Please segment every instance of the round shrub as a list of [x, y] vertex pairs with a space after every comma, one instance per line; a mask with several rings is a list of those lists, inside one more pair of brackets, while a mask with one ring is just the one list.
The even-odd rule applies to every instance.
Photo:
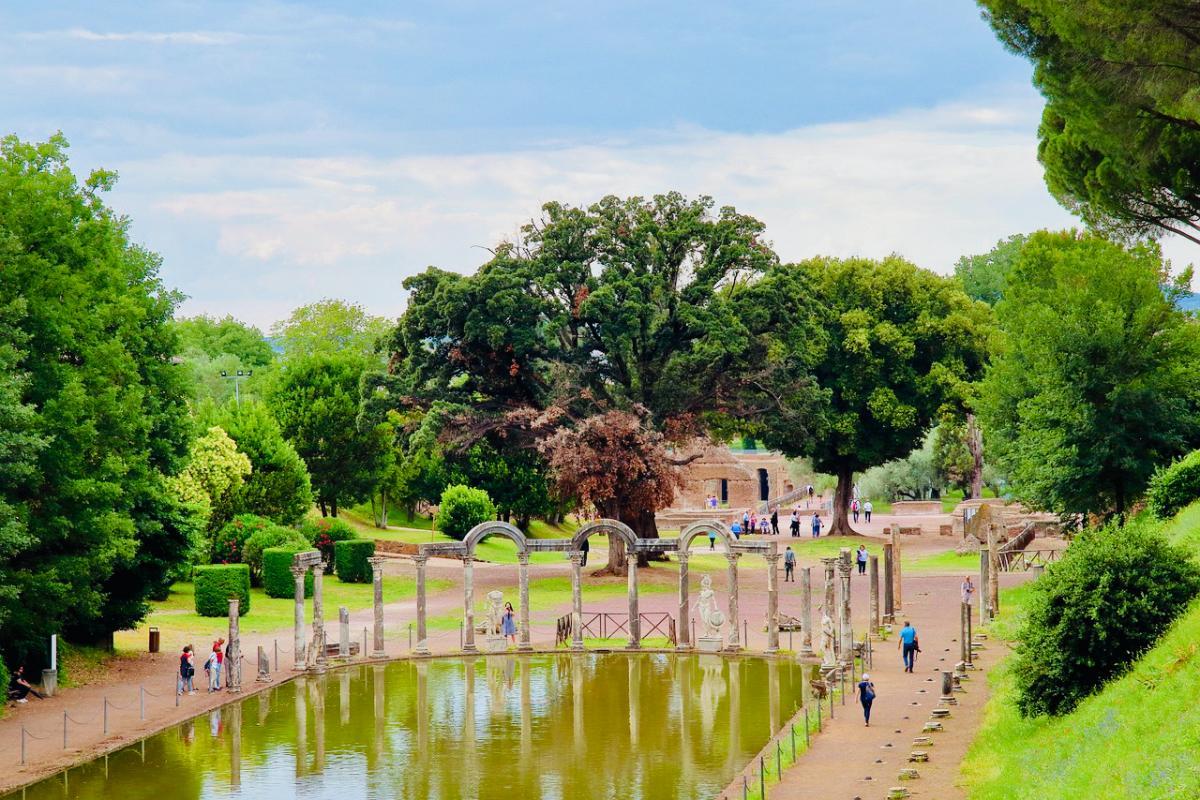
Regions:
[[273, 525], [264, 529], [256, 530], [245, 542], [242, 553], [242, 561], [250, 568], [251, 582], [253, 586], [261, 586], [263, 564], [262, 559], [264, 550], [271, 547], [293, 546], [307, 550], [309, 543], [300, 531], [282, 526]]
[[1191, 453], [1167, 467], [1158, 469], [1152, 478], [1147, 489], [1147, 502], [1150, 509], [1159, 519], [1166, 519], [1173, 516], [1180, 510], [1200, 498], [1200, 449]]
[[368, 560], [375, 554], [375, 541], [368, 539], [355, 539], [336, 542], [334, 548], [336, 573], [340, 581], [348, 583], [368, 583], [373, 581], [373, 570]]
[[218, 530], [211, 540], [210, 564], [233, 564], [242, 563], [245, 543], [255, 533], [275, 526], [271, 520], [253, 514], [243, 514], [237, 516]]
[[307, 520], [301, 528], [311, 545], [320, 551], [325, 562], [325, 574], [332, 574], [334, 567], [334, 546], [336, 542], [350, 540], [358, 538], [356, 532], [347, 523], [335, 518], [322, 517], [314, 520]]
[[[305, 544], [266, 548], [263, 552], [262, 559], [263, 568], [262, 579], [264, 591], [270, 598], [294, 598], [295, 579], [291, 572], [291, 567], [296, 553], [312, 549]], [[305, 575], [305, 597], [312, 597], [314, 579], [311, 569]]]
[[207, 617], [220, 617], [228, 615], [228, 600], [235, 596], [240, 597], [239, 616], [246, 616], [250, 611], [250, 588], [249, 567], [243, 564], [198, 565], [194, 570], [195, 610], [197, 614]]
[[453, 538], [461, 541], [474, 526], [496, 518], [496, 511], [487, 491], [459, 484], [446, 487], [441, 496], [436, 522], [438, 529]]
[[1084, 698], [1121, 673], [1149, 647], [1200, 590], [1200, 571], [1185, 548], [1169, 544], [1157, 530], [1143, 522], [1086, 531], [1071, 544], [1060, 562], [1050, 565], [1043, 577], [1032, 585], [1028, 616], [1023, 625], [1012, 671], [1018, 688], [1018, 708], [1024, 716], [1067, 714]]

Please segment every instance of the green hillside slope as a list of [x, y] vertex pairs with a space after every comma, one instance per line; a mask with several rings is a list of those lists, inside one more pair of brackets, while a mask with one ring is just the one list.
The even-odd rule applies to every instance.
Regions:
[[[1197, 600], [1132, 670], [1081, 704], [1073, 713], [1059, 718], [1022, 719], [1016, 710], [1012, 674], [1006, 664], [994, 669], [988, 677], [994, 694], [987, 707], [985, 722], [962, 767], [962, 778], [973, 800], [1074, 800], [1078, 798], [1117, 798], [1135, 800], [1200, 797], [1200, 651], [1200, 604]], [[1192, 545], [1200, 554], [1200, 504], [1191, 505], [1165, 526], [1165, 532], [1172, 541]], [[1006, 592], [1006, 619], [992, 632], [1001, 638], [1014, 633], [1025, 591]]]

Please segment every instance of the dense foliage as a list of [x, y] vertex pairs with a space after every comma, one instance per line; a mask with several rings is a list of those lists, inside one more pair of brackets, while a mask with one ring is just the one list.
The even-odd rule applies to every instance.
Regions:
[[304, 534], [293, 528], [272, 525], [255, 531], [245, 540], [242, 550], [242, 560], [250, 569], [252, 586], [261, 585], [263, 565], [263, 553], [267, 548], [290, 546], [307, 549], [311, 546]]
[[954, 274], [966, 294], [973, 299], [981, 301], [993, 307], [1002, 299], [1009, 274], [1015, 261], [1028, 237], [1024, 235], [1016, 234], [999, 241], [994, 248], [987, 253], [962, 257], [955, 263]]
[[272, 337], [282, 351], [282, 357], [286, 362], [316, 356], [349, 356], [364, 360], [378, 360], [379, 345], [391, 330], [387, 320], [368, 314], [361, 305], [328, 299], [296, 308], [287, 319], [275, 324], [271, 330]]
[[373, 579], [373, 570], [369, 560], [375, 554], [375, 541], [371, 539], [353, 539], [340, 541], [334, 543], [334, 559], [336, 576], [343, 582], [352, 583], [370, 583]]
[[334, 567], [334, 547], [336, 542], [350, 540], [357, 538], [357, 533], [344, 521], [334, 518], [323, 518], [316, 519], [306, 519], [301, 527], [301, 531], [310, 544], [321, 552], [325, 567], [325, 574], [332, 574]]
[[[305, 546], [293, 546], [271, 547], [264, 550], [262, 556], [262, 585], [267, 596], [275, 598], [295, 598], [295, 578], [291, 572], [295, 554], [312, 548]], [[314, 580], [312, 570], [308, 570], [305, 575], [305, 597], [312, 597]]]
[[213, 535], [209, 555], [209, 562], [213, 564], [232, 564], [243, 563], [245, 544], [255, 534], [274, 528], [272, 521], [261, 516], [250, 514], [242, 514], [236, 516]]
[[1170, 465], [1155, 472], [1151, 479], [1146, 493], [1147, 505], [1154, 514], [1161, 519], [1169, 518], [1188, 505], [1200, 498], [1200, 450], [1196, 450]]
[[1039, 153], [1048, 187], [1064, 206], [1080, 214], [1089, 225], [1122, 233], [1171, 230], [1200, 243], [1200, 92], [1197, 88], [1200, 60], [1200, 7], [1190, 0], [1159, 0], [1149, 3], [1102, 0], [978, 0], [1001, 42], [1034, 62], [1034, 81], [1047, 100], [1041, 123]]
[[43, 656], [50, 633], [61, 633], [81, 641], [109, 643], [113, 630], [135, 624], [147, 611], [146, 597], [163, 592], [173, 568], [187, 557], [194, 517], [170, 491], [167, 479], [182, 467], [191, 429], [186, 416], [187, 375], [171, 361], [179, 343], [169, 321], [180, 298], [158, 281], [159, 257], [129, 241], [128, 222], [104, 205], [101, 195], [115, 184], [115, 174], [99, 170], [80, 182], [69, 168], [63, 137], [32, 145], [10, 136], [0, 142], [0, 351], [6, 374], [0, 381], [0, 412], [6, 423], [0, 437], [0, 471], [13, 475], [0, 482], [0, 559], [4, 561], [0, 602], [0, 647], [12, 663]]
[[1002, 334], [981, 391], [980, 414], [987, 437], [989, 455], [1007, 474], [1018, 497], [1034, 507], [1060, 512], [1122, 514], [1143, 490], [1155, 468], [1194, 448], [1200, 439], [1200, 328], [1175, 306], [1174, 298], [1187, 287], [1191, 275], [1169, 276], [1156, 247], [1147, 244], [1128, 249], [1093, 235], [1040, 232], [1030, 237], [1014, 265], [1004, 299], [996, 307]]
[[229, 599], [235, 596], [239, 598], [239, 615], [244, 616], [250, 613], [250, 579], [249, 568], [244, 564], [218, 564], [197, 566], [194, 571], [194, 603], [196, 614], [207, 617], [223, 617], [229, 614]]
[[[237, 393], [243, 400], [254, 399], [260, 394], [261, 388], [269, 379], [274, 353], [261, 331], [227, 316], [221, 320], [204, 315], [191, 318], [178, 319], [175, 323], [180, 342], [180, 358], [191, 375], [192, 395], [197, 404], [209, 401], [220, 403], [231, 401], [235, 396], [235, 379], [238, 385]], [[239, 369], [246, 375], [242, 378], [236, 379]]]
[[437, 529], [456, 540], [463, 540], [473, 527], [483, 522], [495, 519], [495, 508], [487, 493], [483, 490], [461, 485], [453, 485], [446, 488], [442, 495], [436, 520]]
[[202, 435], [190, 443], [186, 466], [173, 480], [174, 490], [184, 503], [195, 507], [209, 529], [217, 530], [230, 519], [234, 511], [234, 500], [251, 470], [250, 459], [243, 453], [238, 451], [236, 443], [220, 427], [212, 426]]
[[1122, 672], [1147, 649], [1200, 591], [1200, 571], [1188, 550], [1168, 543], [1159, 531], [1141, 522], [1122, 527], [1115, 525], [1087, 531], [1076, 539], [1060, 561], [1050, 566], [1044, 576], [1033, 584], [1033, 594], [1012, 669], [1017, 681], [1019, 708], [1025, 716], [1068, 713], [1084, 698]]

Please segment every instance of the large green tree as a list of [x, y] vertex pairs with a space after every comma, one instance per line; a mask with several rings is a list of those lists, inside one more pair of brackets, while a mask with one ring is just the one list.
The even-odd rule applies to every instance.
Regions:
[[28, 544], [6, 559], [7, 595], [19, 598], [8, 605], [0, 647], [16, 657], [40, 656], [50, 633], [58, 632], [82, 641], [111, 642], [111, 632], [137, 623], [147, 611], [146, 597], [161, 592], [171, 569], [186, 557], [190, 530], [189, 514], [171, 494], [166, 480], [182, 466], [191, 430], [186, 409], [186, 372], [172, 361], [179, 344], [170, 320], [180, 296], [165, 289], [158, 278], [159, 257], [130, 242], [127, 221], [107, 207], [100, 196], [116, 182], [114, 174], [97, 170], [81, 183], [68, 166], [65, 141], [60, 135], [35, 145], [9, 136], [0, 141], [0, 309], [24, 308], [12, 321], [20, 354], [12, 368], [28, 377], [20, 379], [21, 404], [35, 411], [31, 432], [44, 440], [35, 471], [14, 484], [0, 483], [6, 503], [25, 523]]
[[1003, 296], [1009, 273], [1027, 237], [1022, 234], [1015, 234], [1001, 240], [987, 253], [959, 257], [954, 268], [954, 273], [967, 296], [994, 306]]
[[377, 351], [381, 342], [390, 332], [391, 324], [384, 318], [371, 315], [359, 304], [333, 299], [327, 299], [296, 308], [286, 320], [278, 322], [271, 328], [272, 339], [282, 352], [282, 357], [287, 361], [319, 355], [353, 355], [373, 361], [378, 360]]
[[[708, 429], [709, 415], [738, 417], [755, 392], [748, 384], [746, 364], [759, 363], [759, 343], [745, 323], [734, 297], [738, 288], [778, 261], [762, 238], [763, 224], [728, 207], [714, 213], [711, 199], [690, 200], [674, 193], [648, 199], [607, 197], [586, 209], [549, 202], [538, 219], [523, 228], [520, 242], [501, 244], [475, 275], [467, 276], [431, 269], [406, 281], [410, 302], [391, 342], [393, 379], [385, 389], [399, 407], [424, 407], [438, 400], [458, 406], [444, 436], [464, 448], [492, 435], [512, 448], [536, 448], [549, 465], [574, 463], [555, 449], [583, 445], [604, 450], [604, 419], [619, 423], [612, 437], [641, 444], [625, 452], [626, 465], [602, 458], [614, 467], [609, 480], [585, 480], [552, 468], [552, 477], [578, 492], [603, 515], [623, 520], [643, 537], [657, 536], [653, 515], [671, 493], [641, 491], [647, 485], [669, 486], [669, 477], [657, 473], [672, 460], [662, 454], [669, 445], [688, 443]], [[610, 542], [610, 569], [625, 571], [625, 552], [618, 542]], [[628, 430], [632, 417], [642, 434]]]
[[284, 434], [304, 459], [323, 515], [337, 516], [338, 507], [367, 500], [386, 476], [390, 449], [390, 431], [386, 426], [360, 422], [360, 380], [369, 363], [363, 356], [348, 354], [324, 354], [290, 359], [272, 389], [268, 399]]
[[[750, 421], [758, 438], [789, 456], [809, 456], [816, 471], [837, 476], [831, 534], [853, 534], [847, 516], [855, 473], [908, 455], [922, 440], [948, 404], [960, 402], [972, 380], [982, 373], [990, 315], [986, 306], [967, 297], [954, 282], [893, 256], [881, 260], [820, 258], [778, 267], [769, 278], [778, 288], [794, 287], [793, 291], [774, 291], [771, 300], [782, 320], [791, 315], [812, 318], [815, 328], [798, 337], [791, 326], [777, 326], [779, 359], [791, 354], [793, 369], [809, 373], [820, 393], [799, 395], [802, 402], [817, 404], [814, 410], [782, 401]], [[817, 417], [821, 423], [810, 426], [807, 420]]]
[[[193, 397], [197, 405], [208, 400], [221, 404], [235, 396], [235, 378], [237, 383], [237, 394], [244, 399], [258, 398], [262, 388], [269, 380], [275, 353], [260, 330], [228, 316], [220, 319], [202, 315], [175, 320], [175, 326], [180, 336], [180, 357], [192, 375]], [[245, 373], [245, 377], [237, 378], [238, 371]]]
[[996, 308], [1002, 332], [998, 353], [982, 386], [981, 415], [988, 434], [989, 452], [1008, 473], [1017, 496], [1035, 507], [1062, 513], [1123, 513], [1142, 490], [1155, 468], [1192, 449], [1200, 440], [1200, 328], [1174, 305], [1191, 280], [1190, 270], [1179, 276], [1169, 276], [1156, 245], [1141, 245], [1127, 249], [1092, 234], [1042, 232], [1032, 236], [1014, 266], [1004, 300]]
[[1140, 233], [1170, 230], [1200, 244], [1200, 7], [1192, 0], [979, 0], [987, 19], [1005, 45], [1034, 62], [1034, 81], [1047, 100], [1039, 133], [1039, 152], [1048, 186], [1060, 202], [1097, 228], [1123, 233]]

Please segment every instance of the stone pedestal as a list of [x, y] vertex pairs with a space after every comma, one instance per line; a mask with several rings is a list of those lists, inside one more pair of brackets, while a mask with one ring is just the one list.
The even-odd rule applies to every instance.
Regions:
[[256, 682], [270, 682], [270, 662], [264, 646], [258, 646], [257, 661], [257, 671]]
[[720, 637], [713, 637], [699, 636], [697, 642], [697, 650], [701, 652], [714, 653], [718, 653], [723, 649], [724, 639]]
[[57, 677], [58, 671], [55, 669], [43, 669], [42, 674], [42, 692], [47, 697], [52, 697], [56, 694], [57, 688]]
[[507, 637], [501, 636], [490, 635], [486, 637], [486, 646], [488, 652], [505, 652], [507, 649]]

